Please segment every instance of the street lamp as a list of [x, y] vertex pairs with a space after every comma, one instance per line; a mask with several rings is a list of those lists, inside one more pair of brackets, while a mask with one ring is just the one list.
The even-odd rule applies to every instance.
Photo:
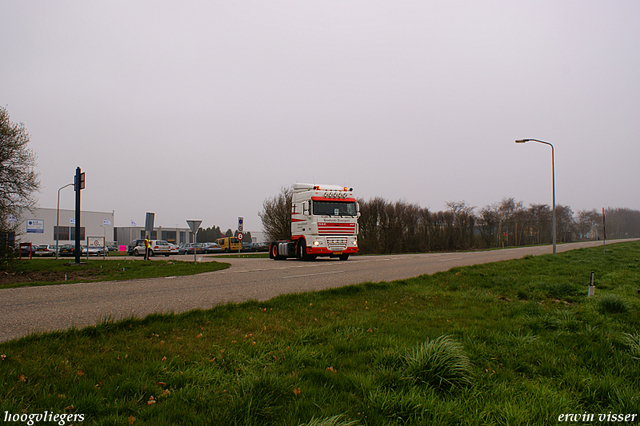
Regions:
[[56, 233], [56, 261], [58, 258], [58, 251], [59, 231], [59, 206], [60, 192], [63, 188], [74, 185], [74, 183], [70, 183], [58, 189], [57, 200], [57, 206]]
[[519, 143], [534, 142], [545, 144], [550, 146], [552, 151], [552, 179], [553, 193], [552, 224], [552, 228], [553, 236], [552, 234], [553, 246], [553, 254], [556, 255], [556, 210], [555, 187], [555, 171], [554, 148], [551, 143], [540, 140], [534, 139], [522, 139], [520, 140], [516, 140], [515, 143]]

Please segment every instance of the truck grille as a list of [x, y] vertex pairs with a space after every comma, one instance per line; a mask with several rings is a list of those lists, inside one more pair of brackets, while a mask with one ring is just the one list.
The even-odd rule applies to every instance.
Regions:
[[345, 237], [327, 237], [327, 246], [330, 250], [335, 251], [342, 251], [346, 249], [347, 247], [347, 238]]

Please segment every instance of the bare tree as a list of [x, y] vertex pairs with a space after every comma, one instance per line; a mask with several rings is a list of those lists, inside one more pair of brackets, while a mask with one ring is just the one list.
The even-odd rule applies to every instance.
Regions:
[[35, 205], [34, 193], [40, 188], [38, 174], [34, 171], [36, 157], [32, 150], [26, 148], [30, 138], [23, 123], [11, 123], [8, 111], [0, 106], [0, 232], [16, 232], [17, 222], [8, 220], [12, 217], [19, 218], [23, 209], [32, 209]]
[[382, 253], [380, 238], [380, 230], [382, 217], [386, 201], [380, 197], [376, 197], [367, 201], [359, 198], [360, 212], [361, 215], [358, 221], [360, 230], [358, 238], [359, 251], [364, 254], [373, 253]]
[[449, 213], [453, 215], [453, 227], [452, 240], [453, 248], [458, 249], [468, 249], [472, 247], [474, 242], [474, 227], [476, 220], [474, 213], [475, 207], [467, 205], [464, 201], [460, 202], [448, 202], [446, 203]]
[[575, 221], [573, 216], [573, 212], [569, 206], [556, 205], [557, 239], [561, 242], [572, 242], [572, 237], [576, 229]]
[[263, 210], [259, 215], [261, 219], [265, 235], [268, 241], [273, 241], [291, 239], [291, 220], [292, 198], [292, 189], [289, 187], [283, 187], [278, 195], [271, 198], [267, 198], [263, 203]]
[[480, 214], [478, 222], [478, 228], [483, 246], [488, 247], [492, 247], [492, 245], [496, 244], [496, 236], [498, 233], [500, 221], [500, 216], [497, 204], [494, 204], [484, 207], [480, 210]]
[[584, 210], [579, 211], [577, 215], [576, 226], [576, 230], [577, 238], [581, 240], [589, 239], [594, 240], [600, 239], [603, 234], [602, 223], [602, 214], [597, 212], [594, 208], [590, 211]]

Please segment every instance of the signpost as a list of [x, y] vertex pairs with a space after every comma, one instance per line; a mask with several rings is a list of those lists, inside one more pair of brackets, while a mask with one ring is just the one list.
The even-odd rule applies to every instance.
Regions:
[[196, 257], [196, 250], [197, 234], [199, 227], [202, 222], [201, 220], [187, 220], [187, 222], [191, 230], [194, 235], [193, 243], [194, 255], [194, 264], [198, 263], [197, 262]]
[[603, 207], [602, 211], [603, 223], [603, 254], [606, 254], [606, 219], [605, 210]]
[[106, 239], [103, 235], [103, 237], [87, 237], [87, 262], [89, 258], [89, 249], [93, 247], [94, 248], [101, 248], [102, 250], [103, 256], [103, 260], [105, 259], [106, 253]]
[[238, 250], [239, 258], [241, 251], [242, 247], [243, 231], [243, 217], [238, 217], [238, 235], [237, 233], [238, 243], [239, 249]]

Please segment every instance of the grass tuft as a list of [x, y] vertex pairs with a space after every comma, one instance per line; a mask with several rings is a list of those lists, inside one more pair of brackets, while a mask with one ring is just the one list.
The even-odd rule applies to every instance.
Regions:
[[625, 313], [629, 312], [629, 304], [623, 299], [619, 296], [615, 294], [607, 294], [598, 299], [598, 308], [601, 313], [606, 314]]
[[448, 391], [471, 384], [472, 370], [471, 363], [462, 346], [450, 337], [445, 335], [433, 340], [427, 340], [409, 351], [404, 357], [404, 372], [407, 377], [419, 384], [426, 384], [440, 390]]
[[624, 333], [623, 342], [629, 346], [631, 355], [635, 359], [640, 360], [640, 333], [628, 334], [630, 333]]
[[344, 415], [337, 415], [333, 416], [324, 418], [313, 418], [310, 422], [299, 425], [302, 426], [351, 426], [360, 423], [356, 420], [353, 421], [343, 420]]

